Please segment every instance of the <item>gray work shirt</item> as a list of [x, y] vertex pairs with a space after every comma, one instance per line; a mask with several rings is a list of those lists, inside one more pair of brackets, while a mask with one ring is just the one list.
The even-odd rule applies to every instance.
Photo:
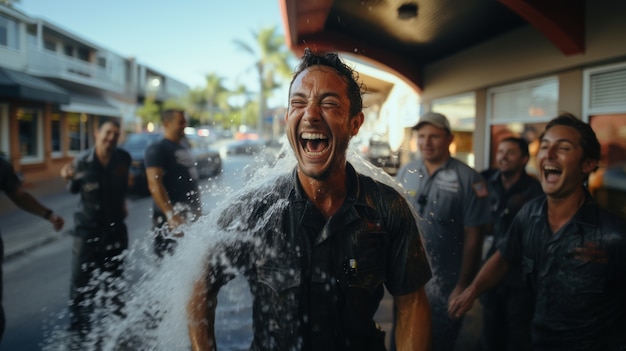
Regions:
[[419, 159], [408, 164], [401, 168], [396, 177], [407, 191], [407, 197], [418, 213], [419, 225], [422, 231], [425, 247], [429, 256], [433, 273], [443, 290], [451, 290], [457, 282], [461, 269], [465, 227], [474, 227], [486, 224], [491, 221], [491, 214], [486, 183], [480, 174], [462, 162], [452, 157], [430, 176], [423, 161]]

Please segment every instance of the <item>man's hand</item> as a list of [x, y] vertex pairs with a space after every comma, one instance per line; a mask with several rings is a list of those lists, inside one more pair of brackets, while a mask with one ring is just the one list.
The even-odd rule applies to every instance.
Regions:
[[179, 215], [173, 214], [175, 215], [168, 216], [168, 220], [167, 221], [169, 230], [172, 236], [176, 237], [180, 237], [184, 236], [183, 232], [178, 229], [180, 226], [186, 223], [185, 218]]
[[48, 221], [51, 223], [52, 223], [54, 230], [58, 232], [59, 231], [63, 228], [64, 224], [64, 219], [58, 215], [52, 214], [48, 217]]
[[477, 293], [473, 285], [471, 285], [461, 293], [461, 294], [454, 298], [451, 298], [448, 305], [448, 313], [450, 317], [456, 319], [460, 318], [468, 311], [472, 308], [474, 301], [477, 297]]
[[62, 178], [66, 180], [73, 179], [75, 170], [73, 164], [71, 163], [67, 163], [61, 168], [60, 173]]

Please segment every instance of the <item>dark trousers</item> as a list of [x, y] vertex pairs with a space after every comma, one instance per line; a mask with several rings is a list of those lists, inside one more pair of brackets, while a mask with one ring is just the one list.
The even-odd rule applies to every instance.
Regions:
[[533, 314], [533, 298], [531, 293], [528, 289], [503, 286], [499, 286], [484, 294], [481, 300], [483, 307], [483, 326], [482, 333], [480, 338], [478, 350], [489, 351], [525, 351], [531, 349], [531, 322]]
[[[103, 307], [105, 312], [109, 307], [111, 312], [120, 316], [124, 317], [123, 306], [124, 308], [123, 296], [125, 288], [125, 283], [122, 278], [123, 274], [123, 258], [122, 254], [128, 247], [128, 238], [126, 225], [120, 224], [116, 226], [104, 229], [85, 228], [77, 227], [74, 240], [69, 308], [70, 314], [70, 330], [76, 332], [81, 337], [88, 335], [92, 327], [96, 307]], [[106, 294], [97, 294], [102, 290], [106, 291]], [[95, 296], [102, 296], [100, 299]]]

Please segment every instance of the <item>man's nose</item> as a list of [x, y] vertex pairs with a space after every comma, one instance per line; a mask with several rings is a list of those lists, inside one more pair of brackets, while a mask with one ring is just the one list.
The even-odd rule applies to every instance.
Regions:
[[310, 122], [318, 121], [321, 119], [321, 115], [320, 111], [321, 111], [319, 104], [314, 102], [310, 102], [305, 109], [304, 115], [303, 118]]

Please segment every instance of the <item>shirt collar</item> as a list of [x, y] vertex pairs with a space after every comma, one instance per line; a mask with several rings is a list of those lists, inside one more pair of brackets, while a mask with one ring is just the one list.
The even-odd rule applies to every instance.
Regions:
[[[359, 196], [360, 190], [360, 184], [355, 170], [351, 164], [348, 161], [346, 164], [346, 189], [347, 191], [346, 196], [345, 203], [355, 203]], [[292, 177], [294, 184], [293, 195], [295, 201], [306, 201], [308, 200], [300, 183], [299, 179], [297, 175], [297, 165], [292, 172]]]
[[[586, 188], [585, 191], [585, 199], [583, 205], [578, 209], [576, 213], [571, 220], [573, 222], [581, 225], [594, 227], [598, 225], [598, 218], [596, 209], [597, 207], [590, 194]], [[531, 213], [531, 216], [535, 217], [547, 215], [547, 196], [544, 196], [540, 206], [536, 206]]]

